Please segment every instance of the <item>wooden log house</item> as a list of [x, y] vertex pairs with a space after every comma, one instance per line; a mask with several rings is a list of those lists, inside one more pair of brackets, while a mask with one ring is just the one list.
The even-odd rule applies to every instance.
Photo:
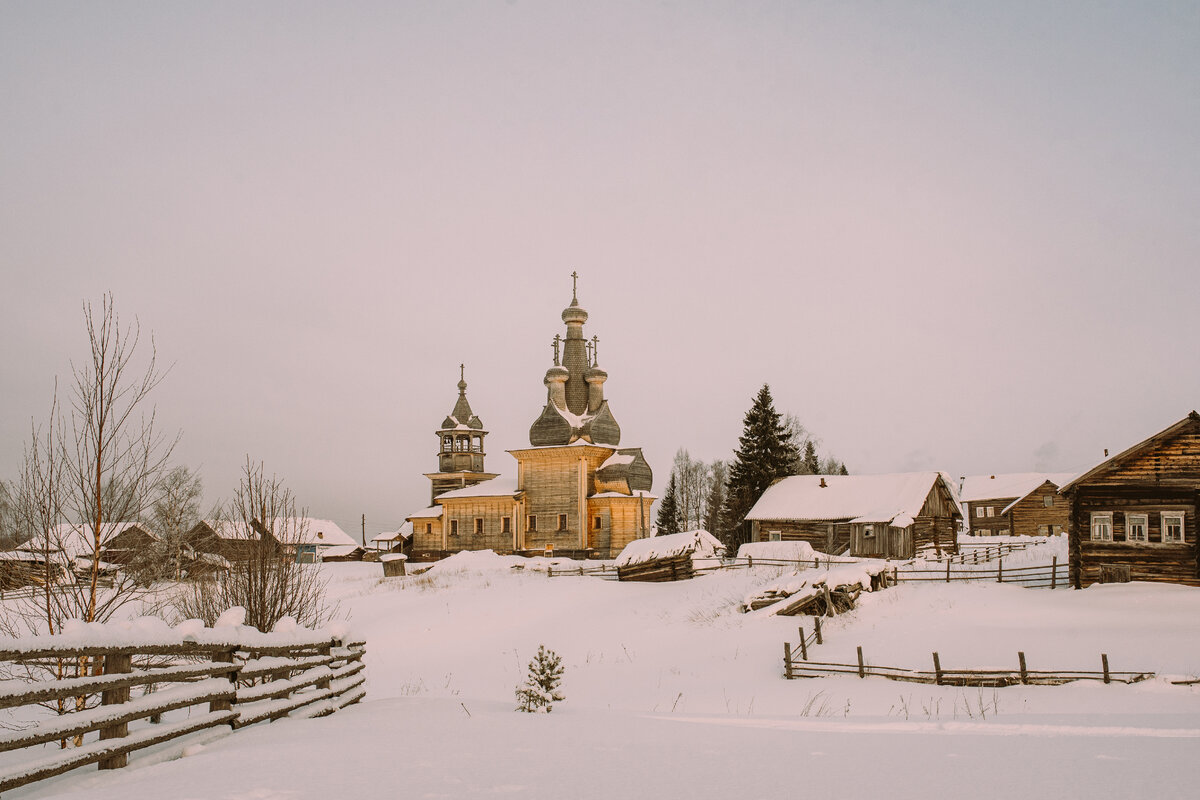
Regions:
[[965, 519], [971, 534], [979, 536], [1054, 535], [1066, 532], [1069, 512], [1064, 498], [1059, 496], [1059, 488], [1074, 477], [1074, 473], [1012, 473], [991, 475], [968, 476], [963, 479], [960, 497], [964, 507]]
[[769, 487], [745, 518], [751, 522], [751, 541], [806, 541], [822, 552], [863, 557], [910, 559], [925, 547], [940, 552], [957, 552], [957, 531], [961, 516], [955, 489], [946, 475], [937, 471], [876, 475], [828, 476], [807, 475], [786, 477]]
[[1103, 462], [1063, 486], [1061, 492], [1069, 504], [1069, 544], [1070, 578], [1076, 589], [1096, 583], [1136, 580], [1168, 582], [1200, 586], [1200, 552], [1197, 547], [1197, 513], [1200, 508], [1200, 416], [1194, 410], [1181, 421]]

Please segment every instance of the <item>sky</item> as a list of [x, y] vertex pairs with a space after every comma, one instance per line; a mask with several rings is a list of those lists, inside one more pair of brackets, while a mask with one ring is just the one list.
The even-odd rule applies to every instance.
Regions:
[[1200, 6], [1193, 3], [1079, 3], [516, 2], [0, 3], [0, 343], [0, 479], [15, 479], [32, 423], [46, 419], [54, 387], [88, 351], [81, 306], [111, 292], [123, 320], [136, 319], [169, 373], [153, 396], [159, 426], [181, 436], [173, 460], [202, 472], [208, 504], [230, 495], [247, 456], [281, 477], [314, 517], [331, 518], [352, 534], [393, 529], [427, 501], [440, 423], [453, 406], [462, 362], [471, 403], [487, 427], [487, 468], [508, 473], [545, 401], [544, 376], [575, 272], [608, 379], [605, 391], [627, 446], [642, 446], [661, 490], [678, 447], [703, 460], [730, 457], [757, 388], [769, 383], [779, 412], [795, 414], [852, 473], [941, 469], [955, 475], [1083, 469], [1177, 421], [1200, 404], [1196, 303], [1200, 293]]

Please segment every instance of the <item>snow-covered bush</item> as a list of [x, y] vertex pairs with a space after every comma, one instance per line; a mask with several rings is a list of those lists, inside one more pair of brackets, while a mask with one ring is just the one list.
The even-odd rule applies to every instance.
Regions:
[[552, 703], [564, 701], [564, 697], [558, 690], [564, 670], [560, 657], [554, 651], [546, 649], [544, 645], [540, 645], [537, 654], [528, 666], [528, 674], [524, 684], [516, 688], [517, 710], [529, 713], [544, 711], [548, 713], [552, 710]]

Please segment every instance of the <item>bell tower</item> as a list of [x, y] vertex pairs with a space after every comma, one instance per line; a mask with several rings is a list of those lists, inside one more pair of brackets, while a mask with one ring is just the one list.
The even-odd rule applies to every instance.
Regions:
[[486, 473], [484, 466], [485, 451], [484, 442], [487, 433], [479, 417], [474, 414], [466, 397], [465, 365], [460, 364], [460, 380], [457, 385], [459, 394], [451, 414], [445, 418], [436, 433], [438, 440], [438, 472], [425, 474], [431, 481], [431, 502], [444, 492], [469, 486], [497, 477], [496, 473]]

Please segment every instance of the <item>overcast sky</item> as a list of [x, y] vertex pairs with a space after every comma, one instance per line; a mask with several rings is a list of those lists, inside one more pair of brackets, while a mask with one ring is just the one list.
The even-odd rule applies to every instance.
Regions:
[[14, 479], [31, 421], [45, 418], [54, 385], [87, 350], [80, 305], [113, 291], [119, 312], [154, 333], [161, 362], [175, 365], [155, 396], [161, 425], [183, 432], [175, 460], [202, 470], [209, 502], [230, 494], [246, 454], [282, 476], [315, 516], [332, 518], [356, 536], [362, 512], [372, 535], [426, 504], [439, 424], [454, 404], [459, 362], [465, 363], [471, 404], [489, 429], [487, 468], [508, 472], [545, 400], [543, 377], [576, 269], [624, 445], [644, 447], [661, 490], [677, 447], [706, 460], [730, 456], [755, 391], [769, 382], [780, 412], [796, 414], [853, 473], [939, 468], [954, 474], [1080, 469], [1175, 422], [1200, 404], [1200, 6], [1195, 3], [539, 3], [56, 3], [0, 3], [0, 268], [3, 274], [0, 477]]

